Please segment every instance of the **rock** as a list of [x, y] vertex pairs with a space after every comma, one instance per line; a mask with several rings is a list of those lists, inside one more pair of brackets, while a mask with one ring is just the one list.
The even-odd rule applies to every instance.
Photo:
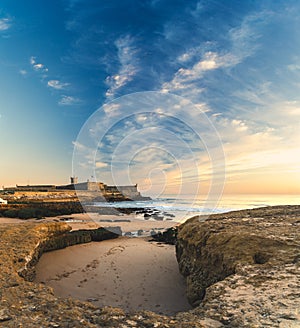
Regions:
[[279, 325], [279, 328], [299, 328], [300, 326], [300, 320], [294, 321], [286, 320], [282, 320]]
[[164, 233], [159, 232], [155, 232], [153, 229], [153, 234], [151, 231], [151, 235], [154, 241], [161, 242], [165, 242], [163, 243], [175, 245], [176, 243], [177, 237], [177, 233], [178, 231], [176, 227], [172, 227], [162, 232]]
[[219, 328], [223, 327], [223, 324], [220, 322], [209, 318], [205, 318], [201, 320], [200, 321], [200, 322], [204, 327], [209, 328]]
[[152, 218], [158, 221], [162, 221], [164, 218], [165, 217], [155, 214], [154, 215], [153, 213]]
[[11, 320], [12, 318], [9, 314], [8, 310], [6, 309], [0, 309], [0, 322], [3, 322]]
[[266, 327], [264, 326], [279, 327], [278, 323], [288, 318], [291, 323], [300, 320], [298, 309], [300, 308], [300, 283], [299, 262], [294, 260], [299, 256], [300, 242], [300, 230], [294, 227], [299, 224], [300, 212], [300, 206], [290, 206], [286, 207], [270, 207], [251, 210], [238, 211], [224, 214], [213, 215], [203, 222], [196, 217], [189, 220], [179, 228], [176, 247], [180, 271], [187, 279], [187, 295], [190, 303], [196, 307], [192, 312], [200, 316], [209, 314], [209, 317], [232, 327]]

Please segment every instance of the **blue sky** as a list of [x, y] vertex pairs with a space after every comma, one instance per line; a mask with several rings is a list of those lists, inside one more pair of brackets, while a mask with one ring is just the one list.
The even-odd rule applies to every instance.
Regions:
[[[94, 162], [97, 178], [108, 183], [115, 182], [111, 176], [112, 160], [118, 154], [114, 164], [119, 175], [117, 183], [138, 182], [147, 191], [162, 190], [159, 181], [178, 187], [180, 172], [188, 172], [188, 185], [201, 179], [206, 190], [211, 182], [211, 155], [215, 149], [204, 150], [207, 145], [195, 142], [197, 133], [206, 140], [203, 119], [204, 114], [218, 133], [224, 154], [226, 175], [225, 192], [300, 193], [300, 136], [299, 132], [300, 104], [300, 1], [231, 1], [121, 0], [83, 0], [26, 1], [2, 0], [0, 4], [0, 129], [2, 144], [0, 179], [1, 185], [36, 183], [66, 183], [72, 172], [72, 156], [74, 147], [89, 148], [78, 141], [78, 134], [93, 113], [102, 107], [96, 123], [107, 132], [103, 141], [96, 139], [98, 159]], [[167, 120], [160, 114], [172, 115], [172, 110], [165, 104], [152, 109], [162, 116], [148, 115], [146, 125], [141, 113], [131, 117], [131, 122], [123, 121], [124, 113], [117, 98], [131, 93], [149, 91], [179, 96], [192, 102], [196, 107], [182, 108], [180, 116], [200, 125], [193, 138], [188, 130], [173, 119]], [[187, 162], [188, 153], [197, 158], [197, 169], [192, 172]], [[85, 180], [93, 174], [90, 169], [79, 177]], [[163, 148], [156, 136], [161, 136], [169, 150]], [[133, 177], [124, 179], [130, 165]], [[117, 121], [119, 125], [112, 127], [108, 125]], [[183, 152], [187, 144], [189, 151]], [[128, 138], [128, 130], [132, 138]]]

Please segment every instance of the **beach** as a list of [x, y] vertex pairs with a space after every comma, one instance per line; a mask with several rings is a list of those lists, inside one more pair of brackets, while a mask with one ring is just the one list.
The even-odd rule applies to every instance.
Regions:
[[136, 238], [121, 237], [117, 239], [74, 246], [43, 254], [36, 268], [36, 282], [40, 282], [52, 287], [56, 296], [70, 297], [85, 301], [89, 301], [100, 307], [107, 306], [120, 307], [129, 312], [137, 310], [148, 310], [158, 313], [172, 315], [178, 312], [187, 310], [191, 308], [185, 295], [185, 279], [179, 272], [174, 246], [153, 242], [149, 242], [147, 238]]
[[[25, 220], [1, 218], [0, 223], [15, 223], [22, 224], [30, 222], [40, 223], [55, 222], [65, 222], [70, 226], [72, 231], [90, 229], [96, 229], [100, 227], [120, 227], [123, 235], [116, 239], [73, 246], [60, 250], [44, 253], [36, 266], [36, 282], [45, 284], [53, 288], [55, 295], [59, 297], [69, 297], [84, 301], [88, 301], [99, 307], [109, 306], [120, 307], [128, 312], [140, 310], [149, 310], [160, 314], [171, 315], [191, 309], [185, 294], [186, 288], [185, 280], [179, 271], [175, 253], [175, 246], [151, 241], [151, 233], [165, 230], [178, 224], [172, 220], [156, 220], [152, 218], [144, 219], [143, 214], [125, 214], [117, 212], [117, 215], [108, 215], [96, 213], [82, 213], [43, 218], [39, 220], [33, 219]], [[140, 235], [136, 238], [138, 230]]]

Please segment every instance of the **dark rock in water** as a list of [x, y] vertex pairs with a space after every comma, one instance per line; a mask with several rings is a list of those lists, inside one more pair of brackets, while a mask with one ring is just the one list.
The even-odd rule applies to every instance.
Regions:
[[173, 227], [168, 229], [163, 232], [155, 232], [152, 234], [151, 235], [154, 241], [161, 242], [165, 242], [163, 243], [175, 245], [176, 244], [178, 229], [175, 227]]
[[144, 214], [149, 212], [149, 209], [145, 208], [138, 210], [135, 211], [136, 214]]
[[143, 234], [143, 230], [141, 229], [137, 231], [137, 235], [140, 236]]
[[59, 218], [59, 220], [63, 222], [68, 221], [74, 219], [71, 217], [62, 217], [64, 218]]
[[163, 214], [168, 217], [175, 217], [175, 215], [173, 214], [168, 213], [164, 212]]
[[151, 214], [147, 213], [145, 213], [144, 216], [144, 218], [151, 218]]
[[117, 219], [112, 222], [131, 222], [131, 220], [127, 219]]
[[133, 236], [132, 232], [127, 232], [123, 235], [126, 236]]
[[155, 237], [157, 235], [157, 231], [156, 231], [152, 229], [150, 232], [150, 234], [154, 239], [154, 235]]
[[158, 221], [161, 221], [165, 218], [162, 216], [156, 215], [152, 215], [152, 218]]

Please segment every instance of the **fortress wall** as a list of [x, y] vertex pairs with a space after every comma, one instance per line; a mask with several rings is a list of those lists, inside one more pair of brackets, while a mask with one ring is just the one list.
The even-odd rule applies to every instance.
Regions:
[[125, 196], [129, 198], [133, 198], [140, 197], [140, 192], [138, 192], [136, 184], [132, 186], [117, 186], [117, 188], [121, 194], [122, 193]]
[[46, 192], [28, 191], [17, 191], [11, 196], [20, 197], [28, 197], [26, 198], [35, 197], [46, 198], [52, 196], [58, 196], [62, 197], [64, 195], [72, 196], [76, 196], [76, 192], [73, 190], [57, 190], [53, 191]]

